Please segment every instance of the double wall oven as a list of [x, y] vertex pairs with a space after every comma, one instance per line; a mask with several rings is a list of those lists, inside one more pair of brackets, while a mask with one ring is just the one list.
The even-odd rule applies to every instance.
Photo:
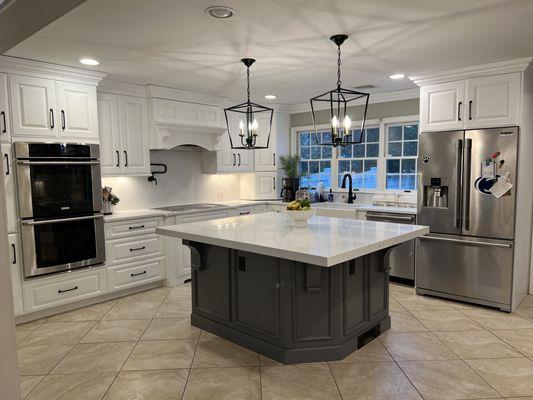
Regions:
[[103, 263], [105, 259], [105, 244], [102, 205], [100, 163], [99, 158], [99, 146], [94, 144], [44, 143], [34, 143], [16, 142], [14, 146], [16, 162], [16, 171], [24, 269], [26, 277], [30, 277]]

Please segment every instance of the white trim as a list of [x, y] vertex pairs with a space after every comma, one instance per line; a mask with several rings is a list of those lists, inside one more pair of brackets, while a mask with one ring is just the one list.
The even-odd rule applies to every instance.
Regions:
[[118, 81], [107, 79], [102, 80], [97, 88], [97, 93], [106, 93], [111, 94], [131, 96], [143, 98], [146, 98], [146, 87], [147, 86], [128, 82]]
[[475, 77], [525, 71], [532, 60], [532, 57], [530, 57], [517, 59], [481, 65], [464, 67], [442, 71], [420, 74], [408, 77], [418, 86], [422, 86], [430, 84], [440, 83], [465, 79], [471, 77]]
[[97, 85], [108, 74], [96, 71], [70, 67], [14, 57], [0, 55], [0, 71], [9, 74], [30, 76], [61, 81], [93, 85]]
[[229, 106], [230, 99], [226, 97], [210, 95], [199, 93], [191, 92], [179, 89], [172, 88], [154, 85], [146, 85], [146, 97], [151, 98], [155, 98], [179, 101], [221, 107]]
[[[397, 101], [411, 99], [416, 99], [420, 97], [420, 90], [417, 88], [411, 88], [413, 89], [408, 89], [396, 91], [380, 93], [370, 94], [369, 100], [369, 104], [381, 103], [386, 102]], [[291, 114], [307, 112], [311, 112], [310, 102], [288, 106]], [[328, 109], [328, 105], [321, 105], [318, 107], [314, 110], [323, 110]], [[355, 101], [350, 105], [361, 105], [365, 103], [360, 100], [359, 101]]]

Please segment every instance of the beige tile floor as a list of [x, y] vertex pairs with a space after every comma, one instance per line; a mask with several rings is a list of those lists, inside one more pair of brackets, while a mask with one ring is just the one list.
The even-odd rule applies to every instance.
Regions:
[[171, 400], [175, 399], [196, 400], [227, 399], [301, 400], [354, 399], [380, 400], [443, 399], [533, 399], [533, 295], [527, 298], [517, 313], [509, 314], [484, 308], [415, 295], [412, 288], [391, 284], [391, 303], [392, 329], [342, 361], [284, 366], [268, 358], [190, 326], [190, 286], [186, 285], [171, 289], [159, 288], [26, 324], [17, 327], [22, 392], [26, 400]]

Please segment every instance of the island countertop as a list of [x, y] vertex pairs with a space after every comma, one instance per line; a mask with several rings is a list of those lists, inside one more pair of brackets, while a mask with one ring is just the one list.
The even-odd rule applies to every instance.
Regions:
[[287, 217], [280, 213], [261, 213], [258, 214], [181, 224], [156, 228], [156, 233], [167, 236], [250, 252], [327, 267], [333, 266], [409, 240], [429, 233], [429, 227], [423, 226], [315, 216], [310, 219], [307, 228], [295, 228], [291, 226]]

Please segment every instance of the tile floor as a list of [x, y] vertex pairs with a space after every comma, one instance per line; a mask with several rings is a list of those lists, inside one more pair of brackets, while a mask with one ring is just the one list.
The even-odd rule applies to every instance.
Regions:
[[285, 366], [258, 354], [190, 326], [190, 286], [186, 285], [171, 289], [160, 288], [18, 326], [17, 331], [23, 397], [29, 400], [132, 400], [291, 399], [321, 400], [334, 399], [402, 400], [419, 399], [512, 399], [533, 400], [533, 296], [529, 296], [515, 315], [473, 306], [414, 295], [413, 289], [392, 283], [390, 304], [392, 329], [343, 361]]

